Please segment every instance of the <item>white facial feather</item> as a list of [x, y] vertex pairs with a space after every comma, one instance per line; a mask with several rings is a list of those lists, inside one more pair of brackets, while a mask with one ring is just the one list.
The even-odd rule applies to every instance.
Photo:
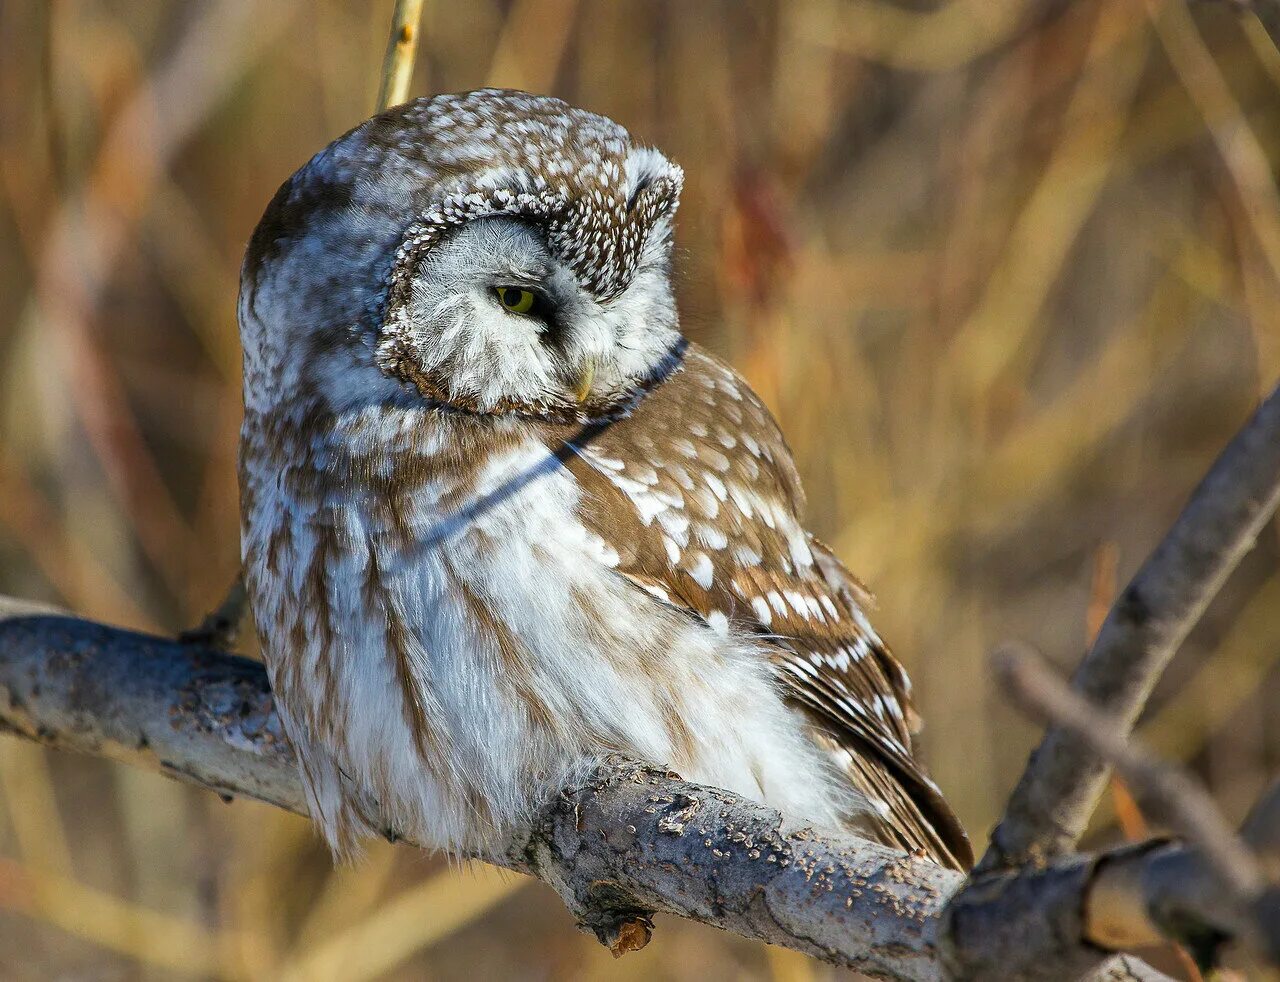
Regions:
[[[484, 412], [493, 412], [510, 403], [553, 406], [573, 402], [576, 382], [590, 369], [595, 393], [624, 400], [637, 384], [651, 374], [678, 339], [674, 304], [664, 264], [651, 263], [641, 266], [625, 292], [609, 301], [601, 302], [584, 289], [568, 266], [552, 254], [537, 229], [519, 218], [498, 217], [473, 220], [437, 244], [420, 263], [400, 328], [423, 373], [447, 378], [449, 394]], [[504, 310], [495, 294], [498, 286], [533, 289], [546, 318]]]

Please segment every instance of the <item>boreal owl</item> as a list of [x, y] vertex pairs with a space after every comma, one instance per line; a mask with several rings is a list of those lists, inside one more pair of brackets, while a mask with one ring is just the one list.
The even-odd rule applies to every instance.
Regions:
[[735, 370], [681, 336], [671, 280], [673, 230], [683, 171], [610, 120], [547, 97], [491, 89], [414, 101], [372, 118], [325, 148], [280, 187], [247, 246], [239, 305], [246, 406], [241, 440], [242, 548], [246, 581], [279, 711], [298, 755], [311, 813], [337, 855], [350, 854], [364, 837], [393, 829], [422, 843], [476, 855], [496, 850], [549, 797], [613, 752], [668, 766], [688, 779], [733, 790], [821, 828], [852, 830], [955, 867], [972, 860], [964, 831], [913, 755], [909, 680], [868, 621], [865, 589], [801, 523], [803, 496], [792, 457], [771, 415]]

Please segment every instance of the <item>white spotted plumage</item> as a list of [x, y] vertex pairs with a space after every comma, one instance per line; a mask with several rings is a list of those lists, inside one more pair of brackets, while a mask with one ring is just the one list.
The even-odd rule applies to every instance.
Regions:
[[[798, 820], [851, 828], [957, 866], [969, 860], [963, 831], [912, 757], [908, 681], [865, 618], [866, 593], [801, 523], [802, 496], [789, 453], [770, 415], [734, 371], [680, 336], [669, 274], [672, 230], [682, 173], [656, 150], [637, 146], [618, 124], [541, 96], [488, 90], [415, 102], [369, 121], [326, 148], [279, 190], [245, 254], [240, 311], [247, 403], [241, 457], [243, 555], [251, 599], [282, 717], [298, 751], [312, 814], [337, 852], [351, 852], [362, 837], [391, 829], [454, 851], [494, 850], [548, 796], [611, 751], [639, 757], [776, 805]], [[497, 301], [502, 289], [532, 291], [538, 306], [515, 314]]]

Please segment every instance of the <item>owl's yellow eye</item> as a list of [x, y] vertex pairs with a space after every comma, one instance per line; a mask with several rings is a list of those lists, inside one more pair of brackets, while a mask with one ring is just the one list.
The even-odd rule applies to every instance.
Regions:
[[495, 292], [501, 305], [507, 310], [519, 314], [528, 314], [536, 304], [536, 295], [531, 291], [517, 287], [505, 286], [495, 287]]

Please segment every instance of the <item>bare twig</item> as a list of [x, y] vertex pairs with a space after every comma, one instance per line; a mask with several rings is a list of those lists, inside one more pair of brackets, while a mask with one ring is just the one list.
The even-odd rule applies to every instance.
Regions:
[[385, 53], [375, 111], [379, 112], [406, 101], [411, 83], [419, 41], [420, 23], [424, 0], [396, 0], [393, 13], [387, 48]]
[[[1089, 644], [1095, 640], [1115, 598], [1119, 551], [1115, 541], [1106, 541], [1095, 550], [1090, 598], [1086, 611], [1086, 631]], [[1119, 823], [1127, 841], [1135, 842], [1150, 839], [1150, 830], [1143, 814], [1130, 790], [1119, 775], [1114, 775], [1110, 782], [1111, 797]], [[1204, 982], [1203, 976], [1191, 955], [1180, 945], [1170, 946], [1190, 982]], [[1095, 930], [1090, 935], [1099, 940], [1099, 932]], [[1121, 943], [1110, 947], [1124, 947]]]
[[[1259, 804], [1245, 829], [1244, 842], [1230, 827], [1205, 789], [1189, 775], [1163, 762], [1129, 739], [1128, 729], [1099, 712], [1052, 673], [1034, 652], [1021, 645], [1005, 645], [994, 654], [995, 672], [1016, 702], [1029, 712], [1077, 735], [1091, 750], [1116, 768], [1137, 794], [1146, 811], [1159, 817], [1196, 847], [1194, 854], [1148, 842], [1125, 854], [1123, 850], [1100, 863], [1084, 905], [1084, 932], [1102, 946], [1123, 948], [1154, 943], [1169, 935], [1168, 925], [1181, 920], [1180, 929], [1202, 968], [1214, 965], [1224, 938], [1232, 934], [1263, 950], [1274, 948], [1277, 939], [1268, 940], [1280, 916], [1280, 890], [1270, 889], [1259, 857], [1246, 844], [1250, 839], [1264, 847], [1274, 841], [1280, 791], [1274, 790]], [[1212, 907], [1191, 913], [1160, 882], [1175, 884], [1175, 892], [1194, 881], [1197, 896], [1215, 898]]]
[[[1128, 732], [1169, 660], [1280, 503], [1280, 391], [1275, 389], [1217, 459], [1173, 526], [1118, 599], [1073, 680], [1073, 688]], [[1106, 784], [1109, 767], [1079, 736], [1063, 726], [1051, 726], [1030, 760], [979, 868], [985, 871], [1063, 855], [1075, 846]]]
[[1129, 738], [1128, 729], [1091, 706], [1046, 667], [1038, 655], [1024, 646], [1008, 644], [997, 650], [993, 659], [996, 674], [1015, 702], [1038, 718], [1068, 730], [1088, 746], [1091, 751], [1115, 767], [1138, 798], [1145, 812], [1155, 816], [1198, 847], [1209, 864], [1230, 888], [1253, 899], [1263, 888], [1263, 878], [1255, 857], [1226, 822], [1204, 787], [1178, 768], [1162, 762]]

